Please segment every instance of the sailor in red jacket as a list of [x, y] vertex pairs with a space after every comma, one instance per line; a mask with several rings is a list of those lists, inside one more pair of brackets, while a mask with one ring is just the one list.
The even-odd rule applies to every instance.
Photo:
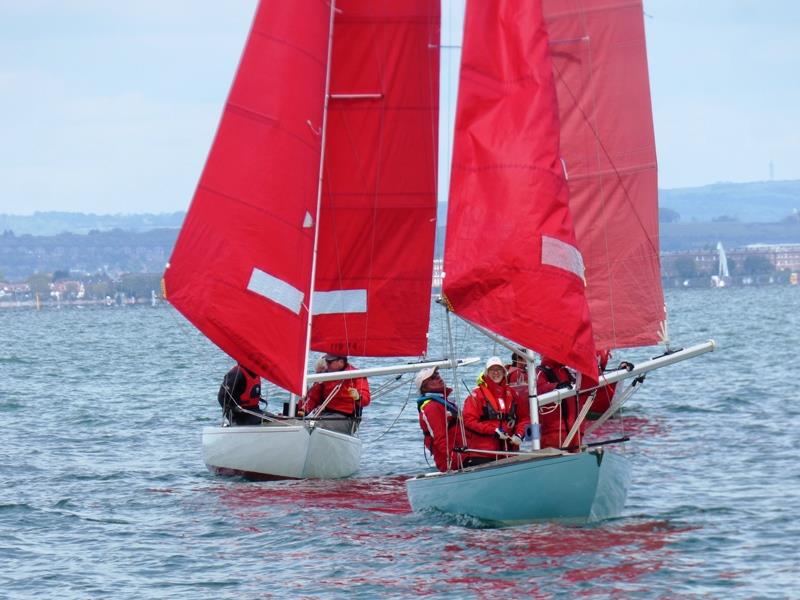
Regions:
[[464, 401], [463, 418], [467, 436], [467, 445], [470, 449], [491, 451], [486, 453], [476, 452], [467, 452], [464, 463], [466, 467], [503, 458], [503, 454], [494, 454], [505, 451], [518, 451], [525, 435], [525, 431], [530, 423], [530, 419], [520, 418], [519, 401], [516, 393], [506, 382], [507, 371], [499, 357], [492, 357], [487, 361], [485, 370], [478, 380], [478, 385]]
[[507, 380], [510, 385], [516, 387], [528, 384], [527, 363], [524, 357], [514, 352], [511, 357], [511, 364], [507, 366]]
[[[539, 417], [541, 432], [541, 447], [560, 447], [568, 434], [577, 415], [577, 399], [573, 397], [564, 400], [559, 404], [549, 404], [539, 407]], [[559, 388], [566, 388], [574, 384], [575, 379], [570, 370], [562, 364], [552, 359], [543, 356], [540, 363], [536, 369], [537, 378], [536, 383], [537, 394], [543, 394]], [[577, 440], [572, 440], [574, 445]]]
[[[613, 383], [598, 388], [593, 402], [587, 415], [587, 420], [598, 420], [610, 407], [616, 390], [617, 384]], [[599, 373], [603, 374], [611, 357], [611, 352], [608, 350], [599, 350], [597, 353]], [[623, 361], [617, 368], [625, 368], [629, 370], [633, 368], [633, 364]]]
[[218, 401], [223, 409], [223, 414], [232, 425], [259, 425], [262, 421], [259, 403], [261, 399], [261, 380], [259, 376], [242, 365], [236, 364], [225, 376], [218, 392]]
[[446, 387], [436, 367], [429, 367], [418, 372], [415, 378], [415, 385], [420, 394], [417, 400], [417, 406], [419, 413], [419, 423], [424, 435], [424, 445], [433, 456], [437, 469], [442, 472], [462, 468], [462, 455], [454, 450], [465, 446], [458, 417], [459, 411], [458, 406], [447, 398], [453, 390]]
[[[355, 433], [360, 422], [362, 409], [370, 403], [370, 392], [367, 378], [354, 378], [315, 383], [309, 390], [306, 397], [301, 406], [306, 415], [326, 402], [330, 398], [319, 417], [321, 426], [332, 430], [350, 434]], [[331, 354], [326, 354], [324, 358], [327, 372], [356, 370], [354, 366], [350, 365], [346, 356]]]

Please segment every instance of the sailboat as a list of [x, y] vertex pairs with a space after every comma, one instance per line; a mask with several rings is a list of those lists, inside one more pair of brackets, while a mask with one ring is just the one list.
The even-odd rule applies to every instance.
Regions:
[[[260, 3], [206, 163], [164, 277], [166, 298], [201, 332], [238, 363], [292, 395], [286, 414], [270, 415], [259, 425], [206, 427], [203, 431], [203, 459], [211, 471], [260, 478], [346, 477], [357, 470], [361, 452], [359, 437], [325, 429], [317, 419], [297, 418], [294, 403], [316, 381], [374, 375], [371, 369], [309, 375], [310, 351], [362, 357], [421, 357], [426, 351], [435, 232], [438, 107], [438, 48], [440, 17], [439, 0], [399, 0], [385, 3], [368, 0], [265, 0]], [[399, 371], [420, 369], [412, 364], [399, 367]]]
[[[513, 524], [549, 519], [583, 522], [619, 516], [624, 506], [631, 471], [628, 459], [616, 449], [625, 439], [604, 440], [568, 451], [599, 387], [631, 378], [638, 384], [645, 373], [714, 350], [713, 340], [677, 351], [669, 347], [659, 263], [656, 159], [649, 90], [641, 0], [499, 0], [495, 2], [467, 1], [465, 18], [444, 261], [443, 302], [448, 310], [527, 359], [532, 374], [534, 351], [571, 368], [579, 375], [577, 385], [537, 396], [532, 376], [528, 385], [534, 437], [530, 449], [487, 464], [443, 473], [427, 473], [406, 481], [411, 508], [469, 515], [492, 523]], [[537, 419], [540, 407], [580, 394], [587, 398], [576, 422], [559, 448], [540, 448]], [[605, 374], [598, 372], [597, 352], [659, 344], [667, 346], [663, 356]], [[600, 419], [608, 419], [622, 404], [615, 399]]]
[[716, 244], [716, 248], [718, 255], [718, 272], [716, 275], [712, 275], [711, 280], [712, 287], [722, 288], [726, 286], [729, 280], [730, 275], [728, 265], [726, 254], [722, 242], [720, 241]]

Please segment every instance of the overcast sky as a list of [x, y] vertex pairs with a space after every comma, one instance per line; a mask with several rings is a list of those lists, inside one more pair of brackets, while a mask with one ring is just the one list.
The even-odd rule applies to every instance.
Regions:
[[[106, 213], [165, 212], [186, 210], [201, 170], [254, 12], [256, 0], [0, 0], [0, 213], [28, 214], [48, 210]], [[795, 0], [644, 0], [661, 188], [703, 185], [723, 181], [743, 182], [769, 179], [771, 161], [775, 179], [800, 179], [800, 3]]]

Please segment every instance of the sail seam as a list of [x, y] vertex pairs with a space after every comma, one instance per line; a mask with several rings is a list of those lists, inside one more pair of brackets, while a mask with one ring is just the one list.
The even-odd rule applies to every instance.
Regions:
[[570, 181], [575, 181], [600, 177], [623, 175], [632, 174], [657, 169], [657, 163], [651, 163], [633, 166], [625, 168], [600, 170], [579, 174], [570, 173]]
[[294, 50], [306, 56], [324, 68], [326, 63], [324, 60], [312, 54], [302, 47], [291, 43], [285, 39], [257, 30], [253, 30], [253, 33], [264, 39], [272, 41], [278, 44]]
[[228, 103], [226, 112], [239, 115], [250, 120], [269, 125], [285, 133], [289, 136], [295, 139], [308, 148], [316, 152], [318, 149], [316, 144], [309, 141], [282, 126], [280, 121], [276, 118], [233, 103]]

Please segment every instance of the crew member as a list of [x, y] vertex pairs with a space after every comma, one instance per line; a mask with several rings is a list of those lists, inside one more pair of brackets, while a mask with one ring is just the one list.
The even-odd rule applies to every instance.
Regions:
[[[541, 448], [550, 447], [559, 448], [569, 432], [577, 415], [577, 400], [574, 396], [564, 400], [560, 403], [552, 403], [539, 407], [539, 419], [541, 431]], [[537, 368], [536, 388], [539, 395], [561, 388], [569, 388], [574, 384], [575, 379], [570, 370], [562, 364], [548, 357], [543, 356]]]
[[[320, 415], [316, 415], [320, 420], [320, 426], [343, 433], [354, 434], [360, 422], [362, 409], [370, 403], [370, 392], [367, 378], [353, 378], [320, 382], [309, 389], [306, 397], [302, 403], [301, 409], [307, 415], [321, 405], [325, 405]], [[325, 372], [350, 371], [357, 368], [348, 363], [347, 356], [332, 354], [326, 354], [324, 358], [326, 365]]]
[[527, 363], [524, 357], [514, 352], [511, 357], [511, 364], [507, 366], [507, 379], [510, 386], [518, 386], [527, 385], [528, 381], [527, 367]]
[[465, 446], [459, 423], [459, 408], [448, 398], [453, 389], [446, 387], [436, 367], [429, 367], [418, 372], [415, 378], [415, 385], [420, 394], [417, 400], [417, 406], [419, 413], [419, 423], [424, 435], [424, 445], [433, 456], [437, 469], [442, 472], [462, 468], [462, 455], [454, 450]]
[[469, 466], [492, 461], [505, 457], [500, 452], [507, 451], [518, 451], [525, 435], [525, 430], [530, 423], [530, 419], [520, 418], [518, 394], [506, 383], [507, 372], [501, 360], [497, 357], [492, 357], [487, 361], [485, 370], [478, 380], [478, 385], [466, 399], [464, 405], [463, 418], [467, 436], [467, 445], [469, 449], [484, 450], [488, 452], [466, 452], [464, 464]]
[[238, 363], [226, 373], [218, 393], [218, 400], [223, 410], [223, 415], [231, 425], [259, 425], [262, 421], [262, 413], [259, 407], [259, 403], [261, 399], [261, 378], [255, 373]]

